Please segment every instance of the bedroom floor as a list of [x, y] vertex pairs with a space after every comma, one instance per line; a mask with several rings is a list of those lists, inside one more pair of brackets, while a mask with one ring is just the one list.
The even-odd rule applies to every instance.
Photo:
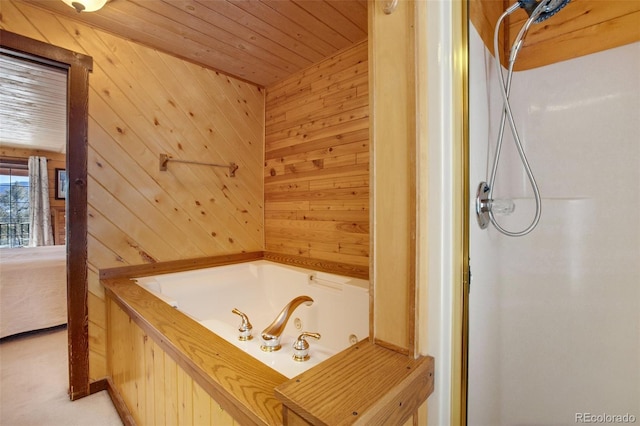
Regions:
[[106, 391], [99, 392], [90, 396], [71, 402], [68, 397], [67, 328], [57, 329], [6, 339], [0, 343], [0, 426], [63, 426], [83, 425], [102, 426], [123, 425]]

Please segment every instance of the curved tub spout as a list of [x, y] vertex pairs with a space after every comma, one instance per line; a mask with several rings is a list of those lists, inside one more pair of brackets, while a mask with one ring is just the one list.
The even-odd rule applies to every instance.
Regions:
[[292, 313], [300, 304], [305, 303], [310, 306], [313, 302], [313, 299], [308, 296], [298, 296], [289, 302], [282, 310], [273, 322], [262, 332], [261, 336], [263, 340], [263, 345], [260, 346], [263, 351], [276, 351], [281, 348], [280, 341], [280, 337]]

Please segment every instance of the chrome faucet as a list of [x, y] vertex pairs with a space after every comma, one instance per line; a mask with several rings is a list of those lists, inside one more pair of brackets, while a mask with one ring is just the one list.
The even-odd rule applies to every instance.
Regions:
[[280, 337], [287, 323], [289, 318], [293, 312], [300, 304], [305, 303], [309, 306], [313, 303], [313, 299], [308, 296], [299, 296], [290, 301], [282, 310], [273, 322], [263, 331], [261, 335], [263, 342], [261, 349], [268, 352], [279, 350], [281, 348], [280, 341]]
[[252, 333], [252, 325], [249, 320], [247, 316], [236, 308], [234, 308], [231, 312], [241, 317], [241, 324], [238, 329], [239, 334], [238, 335], [238, 340], [243, 341], [251, 340], [253, 338]]
[[311, 337], [315, 339], [320, 339], [321, 335], [318, 333], [313, 333], [304, 331], [306, 332], [302, 332], [294, 343], [293, 346], [294, 353], [292, 357], [294, 361], [302, 362], [306, 361], [310, 358], [309, 351], [309, 344], [306, 340], [307, 337]]

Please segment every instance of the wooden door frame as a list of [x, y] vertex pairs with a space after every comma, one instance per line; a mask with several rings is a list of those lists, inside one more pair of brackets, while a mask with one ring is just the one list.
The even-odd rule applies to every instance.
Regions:
[[88, 294], [87, 267], [87, 169], [88, 147], [88, 96], [89, 88], [88, 77], [94, 63], [91, 57], [0, 29], [0, 46], [15, 53], [16, 55], [34, 60], [42, 59], [44, 63], [66, 69], [68, 74], [66, 168], [67, 166], [68, 186], [66, 204], [66, 225], [68, 336], [69, 370], [69, 396], [72, 401], [90, 394], [89, 362], [88, 317], [87, 298]]

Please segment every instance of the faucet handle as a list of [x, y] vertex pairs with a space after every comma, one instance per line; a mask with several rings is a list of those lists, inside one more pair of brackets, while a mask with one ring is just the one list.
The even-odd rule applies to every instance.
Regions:
[[247, 316], [236, 308], [234, 308], [231, 312], [240, 316], [242, 321], [238, 329], [239, 333], [238, 340], [243, 341], [251, 340], [253, 338], [252, 333], [252, 326]]
[[316, 339], [321, 339], [321, 334], [309, 332], [303, 331], [296, 340], [293, 345], [294, 352], [293, 359], [300, 362], [308, 360], [310, 357], [308, 353], [309, 351], [309, 344], [305, 338], [310, 337]]

